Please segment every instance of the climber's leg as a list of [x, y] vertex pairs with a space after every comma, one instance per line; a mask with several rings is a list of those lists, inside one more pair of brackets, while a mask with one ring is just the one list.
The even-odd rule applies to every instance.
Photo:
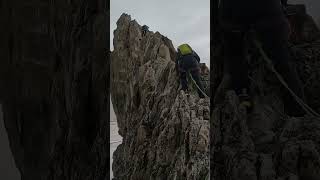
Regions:
[[242, 89], [248, 89], [249, 84], [248, 73], [248, 67], [247, 63], [245, 59], [245, 52], [244, 45], [245, 47], [244, 38], [244, 32], [226, 31], [228, 30], [224, 31], [224, 49], [225, 65], [227, 69], [227, 71], [231, 76], [231, 83], [232, 87], [236, 92], [238, 95], [241, 93]]
[[[304, 95], [300, 80], [296, 71], [296, 69], [290, 66], [290, 61], [291, 61], [288, 42], [289, 26], [287, 20], [283, 17], [275, 17], [268, 19], [264, 20], [264, 24], [262, 23], [257, 26], [257, 30], [264, 50], [270, 59], [272, 60], [276, 70], [282, 75], [284, 79], [288, 84], [289, 87], [294, 91], [296, 95], [303, 99], [304, 99]], [[298, 105], [294, 99], [286, 89], [285, 101], [285, 107], [288, 114], [296, 116], [303, 115], [303, 111], [299, 105]]]
[[189, 90], [188, 89], [187, 74], [187, 72], [185, 71], [180, 71], [180, 81], [182, 88], [183, 91]]
[[197, 90], [200, 98], [204, 98], [205, 97], [202, 92], [200, 92], [203, 91], [204, 93], [204, 89], [200, 79], [200, 70], [198, 67], [197, 69], [190, 71], [190, 73], [192, 77], [195, 81], [199, 88], [202, 90], [200, 91], [198, 88]]

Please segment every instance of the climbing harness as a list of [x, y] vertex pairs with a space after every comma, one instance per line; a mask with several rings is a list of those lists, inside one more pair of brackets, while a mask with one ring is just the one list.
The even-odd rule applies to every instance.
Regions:
[[281, 83], [290, 93], [294, 98], [297, 103], [302, 107], [305, 112], [316, 117], [320, 117], [320, 115], [305, 103], [304, 103], [302, 99], [297, 96], [293, 91], [293, 90], [290, 89], [288, 85], [283, 78], [276, 70], [271, 60], [266, 54], [263, 49], [261, 43], [256, 40], [254, 40], [254, 43], [255, 45], [258, 49], [263, 58], [261, 59], [264, 59], [268, 66], [271, 70], [276, 75], [278, 79]]
[[203, 92], [199, 86], [198, 86], [196, 82], [193, 78], [189, 71], [188, 70], [188, 74], [193, 83], [202, 94], [207, 98], [210, 96], [207, 96], [205, 92]]

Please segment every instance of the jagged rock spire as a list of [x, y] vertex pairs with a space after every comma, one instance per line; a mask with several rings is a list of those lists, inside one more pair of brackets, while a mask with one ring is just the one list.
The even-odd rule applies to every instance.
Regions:
[[[111, 96], [117, 118], [120, 134], [123, 138], [123, 143], [119, 145], [114, 154], [114, 159], [113, 170], [115, 179], [151, 179], [202, 179], [208, 175], [209, 169], [209, 98], [204, 99], [200, 99], [195, 91], [189, 95], [179, 91], [179, 79], [175, 67], [175, 49], [169, 39], [163, 36], [158, 32], [154, 33], [149, 31], [142, 37], [142, 28], [136, 21], [132, 20], [129, 15], [123, 14], [117, 22], [117, 28], [114, 32], [114, 48], [111, 59]], [[208, 85], [209, 83], [209, 73], [208, 68], [203, 67], [203, 82]]]

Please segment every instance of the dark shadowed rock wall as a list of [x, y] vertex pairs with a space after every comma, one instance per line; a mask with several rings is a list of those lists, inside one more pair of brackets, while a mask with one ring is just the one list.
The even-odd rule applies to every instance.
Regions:
[[74, 0], [70, 1], [59, 0], [47, 1], [31, 0], [33, 1], [1, 0], [0, 5], [0, 40], [0, 100], [2, 105], [5, 125], [16, 165], [20, 172], [23, 180], [51, 180], [108, 179], [107, 174], [109, 170], [109, 151], [108, 146], [109, 138], [109, 68], [107, 27], [108, 21], [106, 1], [101, 0], [87, 1]]
[[[319, 140], [320, 133], [319, 129], [320, 125], [320, 117], [316, 117], [309, 115], [302, 117], [289, 117], [284, 112], [283, 94], [288, 93], [282, 86], [263, 60], [255, 47], [249, 43], [249, 59], [251, 83], [250, 89], [252, 93], [254, 107], [251, 113], [247, 113], [244, 107], [240, 106], [238, 98], [233, 91], [226, 91], [224, 87], [228, 87], [228, 75], [223, 72], [223, 57], [221, 49], [222, 47], [218, 45], [214, 47], [214, 55], [212, 60], [213, 66], [211, 79], [215, 88], [211, 89], [213, 96], [215, 96], [216, 103], [214, 104], [211, 119], [211, 178], [215, 180], [320, 180], [320, 156], [319, 151], [320, 147]], [[306, 103], [319, 113], [320, 109], [320, 32], [316, 25], [314, 20], [308, 15], [301, 15], [290, 18], [290, 22], [294, 32], [302, 31], [298, 33], [291, 34], [290, 41], [293, 67], [297, 68], [298, 74], [302, 80], [304, 89], [306, 93]]]

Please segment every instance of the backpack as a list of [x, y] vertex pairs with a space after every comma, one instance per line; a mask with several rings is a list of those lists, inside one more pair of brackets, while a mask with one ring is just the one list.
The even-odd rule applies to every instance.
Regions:
[[193, 51], [191, 47], [187, 44], [183, 44], [179, 46], [178, 49], [180, 51], [181, 55], [185, 55], [192, 54]]

